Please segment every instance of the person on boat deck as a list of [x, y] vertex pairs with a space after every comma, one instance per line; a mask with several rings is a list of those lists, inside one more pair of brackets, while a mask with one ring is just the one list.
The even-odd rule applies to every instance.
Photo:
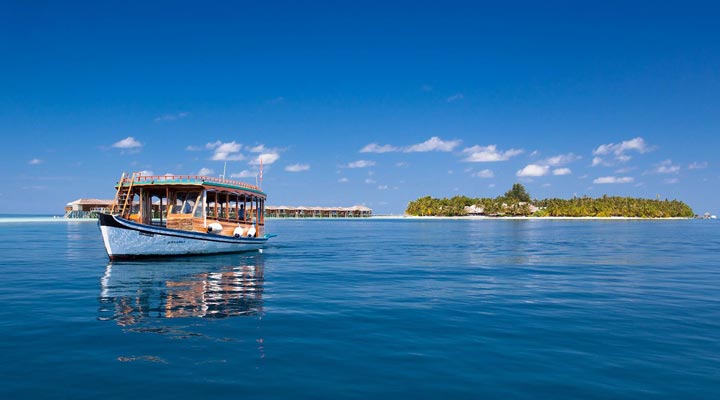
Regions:
[[240, 220], [244, 220], [245, 218], [245, 216], [244, 205], [240, 205], [240, 208], [238, 212], [238, 219]]

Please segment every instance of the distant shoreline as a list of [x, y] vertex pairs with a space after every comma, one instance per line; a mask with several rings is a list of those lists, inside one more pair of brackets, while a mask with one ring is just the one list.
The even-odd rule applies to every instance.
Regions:
[[[655, 221], [692, 220], [696, 218], [679, 217], [659, 218], [623, 217], [539, 217], [507, 216], [499, 217], [477, 216], [418, 216], [396, 215], [375, 215], [370, 217], [356, 218], [321, 218], [317, 217], [295, 218], [266, 217], [266, 220], [302, 220], [325, 221], [347, 221], [370, 220], [423, 220], [427, 221], [438, 220], [455, 220], [478, 221], [507, 220], [578, 220], [591, 221], [595, 220], [610, 221], [621, 221], [632, 220]], [[49, 223], [59, 222], [72, 223], [96, 223], [97, 219], [92, 218], [72, 219], [61, 217], [52, 217], [4, 216], [0, 218], [0, 224], [5, 223], [38, 223], [42, 222]]]
[[692, 220], [692, 217], [672, 217], [654, 218], [632, 217], [571, 217], [549, 216], [542, 217], [528, 216], [501, 216], [497, 217], [483, 216], [418, 216], [396, 215], [381, 215], [369, 217], [372, 219], [404, 219], [427, 220]]

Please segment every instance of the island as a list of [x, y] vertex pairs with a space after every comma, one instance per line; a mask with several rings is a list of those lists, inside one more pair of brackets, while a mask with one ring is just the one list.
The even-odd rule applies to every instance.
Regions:
[[539, 200], [533, 199], [522, 184], [516, 183], [504, 195], [493, 198], [473, 198], [465, 196], [455, 196], [451, 198], [434, 198], [430, 196], [422, 197], [408, 203], [406, 214], [412, 216], [441, 216], [452, 217], [456, 216], [519, 217], [585, 217], [608, 218], [614, 217], [637, 218], [691, 218], [695, 215], [691, 207], [679, 200], [666, 200], [611, 196], [604, 195], [598, 198], [593, 198], [586, 196], [569, 199], [552, 198]]

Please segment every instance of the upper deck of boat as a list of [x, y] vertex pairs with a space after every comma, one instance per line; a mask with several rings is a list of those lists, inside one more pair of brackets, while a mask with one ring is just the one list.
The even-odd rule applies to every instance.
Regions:
[[162, 175], [158, 176], [144, 175], [133, 175], [132, 177], [124, 178], [116, 185], [116, 189], [121, 185], [125, 187], [129, 186], [138, 187], [166, 187], [189, 186], [199, 186], [207, 188], [212, 188], [227, 189], [232, 191], [251, 192], [266, 198], [266, 193], [262, 191], [259, 187], [242, 182], [228, 179], [196, 175]]

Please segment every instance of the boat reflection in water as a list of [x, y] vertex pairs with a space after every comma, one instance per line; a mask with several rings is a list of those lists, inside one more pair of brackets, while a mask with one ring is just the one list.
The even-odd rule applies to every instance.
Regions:
[[[250, 256], [214, 257], [201, 259], [182, 259], [158, 261], [118, 263], [109, 263], [101, 280], [99, 320], [114, 320], [118, 325], [126, 327], [134, 326], [150, 319], [163, 318], [223, 318], [235, 316], [263, 316], [263, 262], [261, 253]], [[237, 266], [221, 266], [230, 262]]]

